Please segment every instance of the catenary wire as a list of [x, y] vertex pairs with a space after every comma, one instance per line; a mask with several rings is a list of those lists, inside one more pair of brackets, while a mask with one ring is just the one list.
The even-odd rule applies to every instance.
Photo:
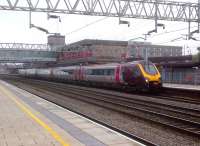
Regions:
[[[74, 30], [70, 32], [66, 33], [66, 35], [69, 35], [77, 32], [82, 30], [83, 29], [84, 29], [99, 22], [104, 20], [110, 17], [104, 17], [102, 18], [87, 24]], [[184, 30], [187, 30], [189, 28], [187, 27], [179, 29], [178, 29], [165, 32], [157, 34], [156, 34], [150, 37], [152, 38], [162, 35], [169, 34], [167, 33], [172, 33]], [[196, 26], [192, 26], [194, 27], [190, 27], [193, 28], [198, 27]], [[169, 42], [171, 42], [170, 40]]]
[[77, 32], [82, 30], [83, 29], [88, 27], [99, 22], [104, 20], [110, 17], [105, 17], [103, 18], [102, 18], [92, 22], [85, 25], [70, 32], [66, 33], [66, 35], [69, 35]]

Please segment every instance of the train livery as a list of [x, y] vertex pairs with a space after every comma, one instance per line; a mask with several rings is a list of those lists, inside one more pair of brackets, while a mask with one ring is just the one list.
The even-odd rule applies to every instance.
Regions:
[[99, 65], [81, 66], [83, 65], [75, 66], [61, 67], [41, 69], [20, 69], [19, 72], [20, 75], [28, 77], [39, 78], [53, 80], [58, 80], [70, 82], [80, 82], [88, 84], [106, 86], [110, 86], [127, 87], [135, 89], [142, 90], [160, 88], [162, 87], [161, 76], [158, 70], [154, 64], [150, 62], [146, 62], [143, 60], [139, 61], [135, 61], [126, 63], [121, 63], [103, 64]]

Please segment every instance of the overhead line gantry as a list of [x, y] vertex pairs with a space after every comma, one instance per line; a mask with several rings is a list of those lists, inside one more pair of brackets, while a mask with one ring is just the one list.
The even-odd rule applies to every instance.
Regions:
[[120, 17], [131, 18], [152, 19], [154, 20], [156, 16], [158, 20], [178, 21], [191, 22], [199, 22], [200, 12], [199, 3], [181, 2], [168, 1], [150, 0], [25, 0], [0, 0], [0, 10], [28, 11], [39, 12], [47, 12], [56, 13], [71, 14], [90, 15], [97, 16]]

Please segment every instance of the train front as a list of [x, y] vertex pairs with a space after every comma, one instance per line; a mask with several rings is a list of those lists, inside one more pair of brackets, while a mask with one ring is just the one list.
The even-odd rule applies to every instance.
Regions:
[[143, 80], [145, 87], [152, 89], [158, 89], [162, 87], [161, 75], [157, 68], [152, 62], [147, 62], [143, 61], [138, 64], [141, 71], [142, 72], [144, 81]]

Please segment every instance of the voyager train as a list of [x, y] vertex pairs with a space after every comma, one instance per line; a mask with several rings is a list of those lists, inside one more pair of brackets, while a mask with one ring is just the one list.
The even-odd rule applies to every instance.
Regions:
[[81, 66], [75, 66], [61, 67], [42, 69], [21, 69], [19, 70], [19, 74], [26, 77], [45, 79], [52, 80], [59, 80], [69, 82], [76, 82], [94, 85], [122, 87], [126, 88], [126, 87], [135, 89], [140, 90], [157, 89], [162, 87], [161, 75], [156, 67], [153, 63], [140, 60], [142, 61], [137, 61], [125, 63], [116, 63], [99, 65]]

